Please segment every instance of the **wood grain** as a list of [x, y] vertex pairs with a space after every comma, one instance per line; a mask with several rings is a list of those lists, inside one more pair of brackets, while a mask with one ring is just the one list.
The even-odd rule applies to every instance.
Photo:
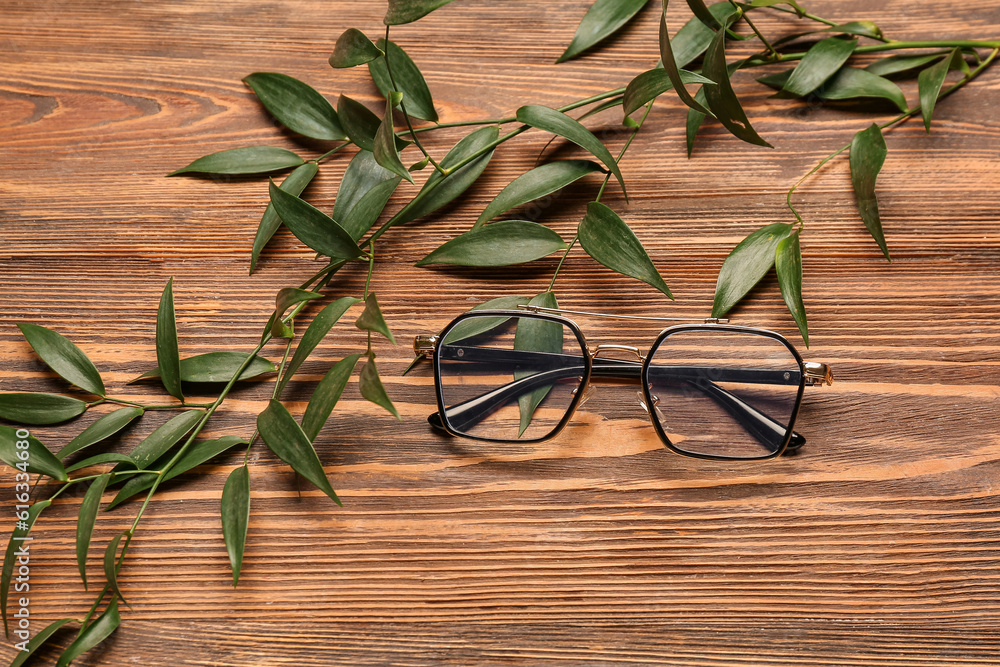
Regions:
[[[315, 446], [345, 506], [339, 509], [258, 444], [251, 450], [252, 514], [241, 586], [233, 590], [217, 509], [225, 477], [243, 458], [236, 452], [164, 486], [141, 525], [119, 579], [128, 602], [119, 632], [75, 664], [210, 665], [1000, 665], [1000, 507], [994, 490], [1000, 469], [1000, 225], [1000, 115], [1000, 76], [993, 70], [938, 106], [931, 135], [915, 121], [892, 130], [879, 193], [893, 264], [885, 263], [854, 211], [846, 165], [838, 160], [807, 181], [795, 198], [804, 216], [805, 291], [814, 357], [835, 367], [836, 385], [809, 391], [798, 425], [809, 441], [802, 455], [762, 464], [734, 465], [683, 459], [663, 449], [627, 387], [602, 386], [562, 436], [538, 446], [488, 446], [439, 436], [424, 421], [434, 402], [427, 368], [402, 377], [412, 335], [433, 332], [473, 304], [504, 294], [544, 291], [556, 259], [513, 270], [416, 269], [412, 265], [438, 244], [465, 230], [502, 185], [531, 165], [547, 139], [534, 131], [498, 151], [484, 179], [442, 215], [386, 234], [373, 284], [400, 345], [379, 344], [379, 364], [403, 422], [361, 399], [354, 380]], [[24, 3], [0, 0], [0, 359], [0, 391], [65, 391], [25, 344], [14, 323], [32, 321], [65, 333], [92, 357], [117, 396], [168, 403], [153, 385], [124, 385], [155, 364], [155, 313], [160, 290], [172, 275], [183, 353], [252, 349], [279, 288], [298, 283], [319, 268], [306, 248], [283, 231], [265, 252], [258, 274], [247, 278], [249, 248], [268, 195], [262, 178], [164, 178], [202, 154], [249, 144], [302, 147], [263, 113], [240, 78], [254, 71], [287, 72], [334, 98], [341, 92], [373, 105], [377, 95], [364, 70], [333, 71], [325, 63], [337, 35], [349, 26], [379, 34], [384, 3], [371, 0], [268, 2], [261, 0]], [[628, 206], [614, 187], [606, 195], [643, 240], [677, 298], [676, 303], [573, 254], [555, 285], [561, 303], [570, 307], [636, 314], [703, 315], [710, 311], [718, 267], [734, 244], [757, 226], [789, 219], [783, 194], [799, 177], [873, 119], [872, 114], [776, 99], [747, 79], [737, 89], [757, 129], [777, 147], [770, 151], [742, 144], [714, 126], [702, 129], [693, 160], [684, 157], [683, 109], [664, 97], [622, 165], [631, 192]], [[656, 9], [649, 6], [620, 40], [569, 63], [554, 66], [588, 3], [462, 0], [392, 34], [423, 68], [443, 122], [504, 116], [525, 102], [558, 105], [622, 85], [656, 61]], [[31, 596], [33, 631], [58, 618], [83, 615], [92, 600], [75, 571], [75, 523], [83, 493], [72, 491], [44, 514], [33, 534]], [[840, 20], [872, 18], [893, 38], [999, 38], [1000, 3], [819, 1], [809, 10]], [[365, 346], [346, 318], [284, 395], [298, 415], [330, 363]], [[272, 388], [260, 381], [237, 389], [209, 433], [248, 436]], [[586, 179], [531, 214], [563, 234], [571, 233], [598, 184]], [[772, 277], [735, 314], [738, 321], [795, 334]], [[99, 518], [87, 578], [100, 582], [99, 551], [135, 517], [133, 502]], [[581, 320], [592, 340], [647, 345], [655, 330]], [[326, 164], [306, 196], [328, 210], [347, 159]], [[102, 406], [67, 426], [32, 429], [54, 449], [95, 419]], [[124, 452], [168, 415], [151, 412], [111, 445]], [[613, 147], [624, 141], [614, 111], [592, 121]], [[428, 134], [430, 150], [444, 152], [464, 131]], [[358, 294], [365, 275], [346, 273], [333, 294]], [[0, 505], [13, 499], [13, 474], [0, 474]], [[761, 23], [766, 30], [791, 24], [778, 16]], [[318, 155], [326, 145], [306, 143], [306, 155]]]

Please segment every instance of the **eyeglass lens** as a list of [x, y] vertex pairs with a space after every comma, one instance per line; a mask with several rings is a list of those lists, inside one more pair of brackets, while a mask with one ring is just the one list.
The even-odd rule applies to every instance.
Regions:
[[444, 416], [453, 431], [478, 438], [507, 441], [544, 439], [556, 431], [568, 413], [585, 374], [584, 350], [575, 333], [561, 322], [531, 316], [479, 316], [463, 319], [444, 333], [438, 351], [439, 390], [445, 409]]
[[776, 453], [784, 443], [800, 396], [802, 379], [800, 363], [784, 341], [761, 334], [710, 329], [679, 330], [663, 338], [650, 353], [647, 380], [652, 413], [664, 435], [674, 447], [683, 452], [704, 456], [747, 459], [768, 457]]

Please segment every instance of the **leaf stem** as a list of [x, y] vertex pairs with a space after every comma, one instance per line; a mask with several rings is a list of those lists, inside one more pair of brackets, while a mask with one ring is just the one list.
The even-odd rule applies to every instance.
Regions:
[[352, 144], [351, 140], [346, 142], [334, 148], [320, 156], [316, 158], [308, 161], [318, 163], [327, 158], [338, 152], [344, 148]]

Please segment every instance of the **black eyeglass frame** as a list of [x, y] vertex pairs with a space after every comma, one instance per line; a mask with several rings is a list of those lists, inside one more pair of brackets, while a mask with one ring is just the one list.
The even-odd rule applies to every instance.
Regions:
[[[776, 332], [760, 328], [712, 322], [673, 325], [661, 330], [645, 356], [636, 351], [641, 360], [639, 380], [644, 401], [653, 427], [660, 439], [669, 450], [686, 457], [724, 461], [752, 461], [772, 459], [787, 453], [795, 453], [806, 440], [793, 431], [806, 384], [832, 384], [832, 374], [826, 364], [806, 364], [798, 352], [785, 337]], [[486, 442], [531, 444], [549, 440], [561, 432], [575, 413], [591, 381], [595, 358], [603, 351], [600, 345], [592, 351], [579, 325], [569, 318], [550, 312], [529, 310], [489, 310], [469, 311], [458, 316], [435, 337], [417, 337], [414, 344], [417, 353], [430, 357], [433, 363], [436, 399], [438, 412], [427, 417], [430, 424], [455, 436]], [[648, 380], [648, 373], [654, 351], [669, 337], [685, 331], [717, 331], [761, 336], [777, 341], [790, 352], [799, 368], [799, 379], [795, 400], [782, 441], [773, 451], [755, 457], [706, 454], [682, 449], [672, 443], [652, 410], [654, 403]], [[455, 427], [449, 421], [442, 383], [441, 358], [440, 350], [449, 333], [463, 321], [487, 317], [516, 318], [529, 318], [561, 324], [572, 332], [580, 346], [584, 368], [580, 383], [574, 392], [562, 418], [552, 430], [540, 437], [513, 439], [474, 435]], [[609, 363], [623, 360], [608, 359]], [[618, 346], [608, 346], [604, 349], [613, 349]]]

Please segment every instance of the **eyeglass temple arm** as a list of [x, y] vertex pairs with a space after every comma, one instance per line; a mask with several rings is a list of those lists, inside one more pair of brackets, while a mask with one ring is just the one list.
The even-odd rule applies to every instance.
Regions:
[[[579, 375], [584, 369], [582, 356], [517, 350], [511, 351], [462, 345], [462, 357], [443, 345], [440, 353], [450, 360], [483, 361], [516, 365], [534, 362], [536, 367], [541, 365], [558, 367], [516, 380], [484, 394], [446, 409], [448, 420], [456, 429], [463, 430], [479, 422], [498, 407], [542, 386], [550, 385], [559, 380]], [[761, 369], [712, 368], [700, 367], [670, 367], [668, 378], [686, 383], [715, 401], [731, 415], [752, 435], [766, 447], [778, 447], [785, 436], [786, 428], [775, 420], [721, 387], [705, 378], [705, 371], [712, 371], [719, 380], [751, 382], [791, 383], [785, 372]], [[612, 359], [594, 359], [592, 367], [592, 375], [621, 379], [641, 379], [641, 364], [632, 361]], [[785, 453], [794, 453], [805, 443], [805, 438], [793, 431]], [[436, 428], [445, 429], [440, 414], [436, 412], [428, 417], [428, 422]], [[657, 368], [658, 375], [669, 369]]]

